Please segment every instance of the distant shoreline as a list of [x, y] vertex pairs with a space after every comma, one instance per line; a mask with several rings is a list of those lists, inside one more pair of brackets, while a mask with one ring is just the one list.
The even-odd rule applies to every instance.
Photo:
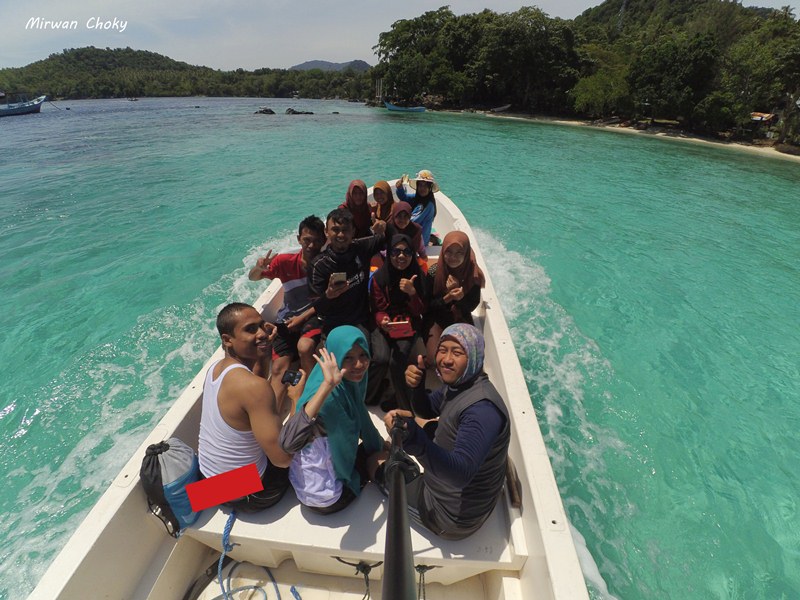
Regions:
[[726, 148], [764, 157], [782, 159], [800, 164], [800, 156], [783, 153], [770, 146], [757, 146], [739, 142], [726, 142], [713, 140], [680, 131], [672, 131], [659, 128], [654, 128], [650, 130], [638, 130], [633, 128], [616, 125], [609, 125], [595, 124], [589, 121], [576, 119], [572, 120], [552, 117], [527, 115], [519, 113], [494, 113], [486, 112], [486, 116], [497, 118], [540, 122], [571, 126], [586, 127], [623, 133], [659, 137], [659, 138]]

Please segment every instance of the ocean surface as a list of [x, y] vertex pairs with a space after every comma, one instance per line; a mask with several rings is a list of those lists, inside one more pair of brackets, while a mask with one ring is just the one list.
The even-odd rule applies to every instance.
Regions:
[[[348, 102], [183, 98], [46, 103], [40, 115], [0, 119], [0, 481], [0, 598], [24, 598], [110, 481], [219, 343], [212, 324], [217, 310], [230, 300], [254, 301], [265, 285], [247, 280], [247, 270], [265, 250], [293, 248], [296, 223], [310, 213], [323, 215], [342, 201], [351, 178], [372, 182], [429, 167], [471, 222], [486, 257], [517, 347], [594, 599], [800, 599], [800, 333], [800, 165], [726, 149], [576, 127], [456, 114], [398, 115]], [[315, 112], [306, 116], [281, 114], [289, 106]], [[271, 105], [279, 115], [253, 115], [260, 105]]]

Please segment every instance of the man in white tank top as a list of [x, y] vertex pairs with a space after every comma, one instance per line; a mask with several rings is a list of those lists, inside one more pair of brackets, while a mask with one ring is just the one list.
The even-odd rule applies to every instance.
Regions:
[[217, 328], [220, 334], [226, 357], [209, 368], [204, 387], [198, 451], [200, 470], [204, 478], [256, 463], [265, 490], [225, 504], [239, 510], [251, 512], [262, 510], [277, 503], [289, 487], [288, 468], [293, 456], [283, 451], [279, 443], [281, 421], [277, 408], [274, 393], [268, 381], [252, 372], [255, 365], [271, 354], [270, 333], [259, 312], [249, 304], [233, 303], [224, 307], [217, 317]]

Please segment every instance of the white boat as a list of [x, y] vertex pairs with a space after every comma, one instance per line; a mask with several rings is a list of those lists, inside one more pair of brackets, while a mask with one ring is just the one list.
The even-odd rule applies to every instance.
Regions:
[[[425, 574], [425, 594], [432, 600], [448, 598], [463, 600], [588, 600], [588, 594], [560, 496], [515, 349], [485, 263], [467, 221], [453, 202], [439, 191], [435, 226], [439, 233], [459, 229], [470, 235], [478, 261], [487, 276], [480, 305], [472, 315], [486, 337], [485, 370], [508, 405], [513, 426], [509, 452], [518, 472], [520, 505], [516, 508], [507, 489], [488, 521], [476, 533], [462, 541], [446, 541], [412, 524], [411, 535], [414, 565], [431, 567]], [[127, 463], [50, 566], [31, 595], [32, 600], [104, 598], [126, 600], [155, 600], [200, 598], [208, 600], [221, 594], [216, 572], [228, 509], [209, 509], [177, 540], [169, 536], [161, 523], [149, 513], [138, 475], [146, 446], [175, 436], [196, 447], [204, 376], [210, 363], [223, 357], [218, 349]], [[303, 510], [290, 490], [277, 506], [255, 515], [240, 515], [230, 532], [230, 557], [243, 563], [232, 576], [232, 588], [256, 583], [273, 595], [265, 566], [284, 598], [362, 599], [365, 589], [365, 576], [347, 563], [374, 565], [384, 560], [387, 502], [371, 484], [351, 506], [337, 514], [322, 516]], [[254, 305], [270, 319], [283, 300], [279, 281], [273, 281]], [[374, 597], [381, 598], [383, 566], [374, 566], [368, 577]], [[187, 592], [197, 581], [202, 593]], [[431, 261], [436, 259], [439, 249], [430, 247]], [[384, 432], [379, 412], [372, 417]]]
[[0, 117], [5, 116], [39, 113], [41, 109], [41, 105], [47, 100], [47, 96], [43, 95], [31, 100], [22, 100], [15, 102], [11, 102], [9, 98], [6, 103], [0, 104]]

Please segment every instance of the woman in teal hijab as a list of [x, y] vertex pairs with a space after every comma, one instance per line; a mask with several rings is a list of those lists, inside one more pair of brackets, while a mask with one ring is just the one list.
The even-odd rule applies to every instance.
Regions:
[[[373, 424], [364, 403], [367, 386], [367, 371], [370, 361], [369, 348], [366, 337], [357, 327], [341, 326], [332, 330], [326, 340], [323, 358], [312, 371], [297, 405], [297, 414], [283, 427], [281, 443], [285, 451], [295, 453], [290, 469], [290, 477], [300, 502], [319, 513], [328, 514], [342, 509], [356, 498], [367, 481], [366, 459], [384, 450], [384, 440]], [[335, 367], [328, 358], [335, 360]]]

